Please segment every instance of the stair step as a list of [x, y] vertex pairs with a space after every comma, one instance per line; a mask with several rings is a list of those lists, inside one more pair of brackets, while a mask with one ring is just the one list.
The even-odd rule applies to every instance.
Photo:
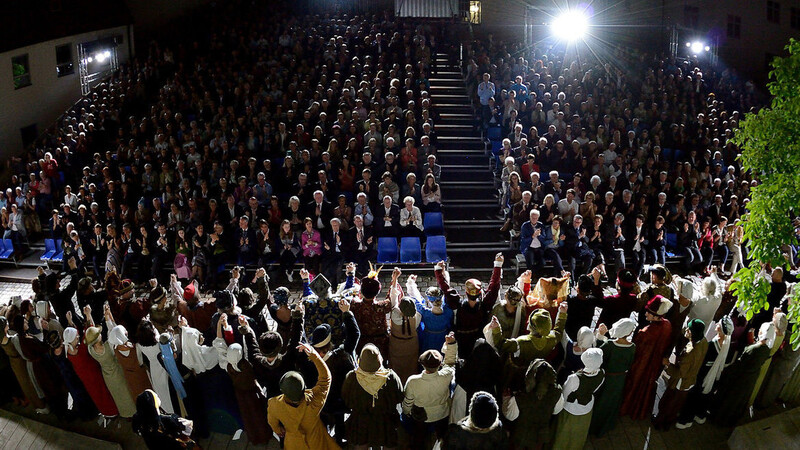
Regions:
[[472, 112], [472, 106], [467, 104], [435, 104], [434, 106], [435, 110], [441, 113], [458, 113], [467, 114]]
[[466, 88], [463, 79], [459, 78], [434, 78], [436, 77], [428, 79], [431, 83], [431, 88], [435, 87], [446, 86], [455, 87], [459, 87]]
[[428, 80], [433, 84], [443, 80], [460, 80], [463, 84], [463, 78], [461, 73], [456, 71], [445, 71], [441, 72], [434, 73], [435, 77], [430, 79]]
[[446, 227], [458, 228], [463, 227], [471, 227], [475, 228], [480, 227], [498, 227], [503, 224], [503, 220], [499, 216], [495, 219], [473, 220], [447, 220]]
[[439, 94], [432, 94], [432, 98], [435, 105], [439, 102], [443, 102], [447, 104], [454, 104], [467, 106], [471, 106], [471, 100], [464, 94], [459, 95]]
[[[445, 135], [444, 131], [454, 130], [455, 131], [468, 131], [470, 134], [474, 126], [465, 124], [437, 124], [437, 131], [440, 136]], [[468, 118], [471, 120], [471, 117]]]

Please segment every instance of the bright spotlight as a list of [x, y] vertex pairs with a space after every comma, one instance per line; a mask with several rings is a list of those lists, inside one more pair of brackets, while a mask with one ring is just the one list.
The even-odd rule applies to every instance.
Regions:
[[557, 38], [569, 41], [574, 41], [583, 38], [588, 31], [589, 21], [587, 16], [583, 11], [575, 10], [571, 10], [562, 14], [555, 18], [551, 25], [551, 31]]
[[103, 54], [105, 58], [109, 58], [111, 55], [110, 51], [106, 50]]
[[89, 56], [87, 59], [88, 64], [89, 63], [92, 63], [93, 61], [93, 57]]
[[95, 55], [95, 59], [99, 62], [103, 62], [105, 60], [110, 56], [110, 52], [106, 51], [104, 52], [99, 52]]
[[702, 42], [696, 41], [691, 43], [691, 50], [694, 54], [698, 54], [702, 52], [704, 49], [704, 45]]

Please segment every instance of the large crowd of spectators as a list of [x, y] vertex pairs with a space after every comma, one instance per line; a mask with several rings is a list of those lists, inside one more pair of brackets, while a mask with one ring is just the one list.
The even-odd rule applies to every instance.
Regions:
[[[428, 26], [381, 17], [296, 17], [277, 8], [263, 21], [265, 5], [242, 3], [233, 16], [214, 9], [208, 41], [168, 48], [153, 44], [147, 59], [135, 61], [72, 110], [31, 154], [10, 163], [16, 175], [2, 200], [5, 232], [20, 246], [40, 231], [64, 242], [63, 272], [39, 271], [31, 299], [14, 298], [0, 309], [1, 398], [67, 419], [128, 418], [150, 449], [191, 448], [212, 431], [243, 429], [253, 445], [279, 438], [286, 449], [356, 447], [479, 449], [526, 448], [582, 449], [588, 436], [609, 434], [620, 415], [652, 420], [656, 429], [685, 428], [710, 420], [733, 427], [749, 408], [800, 402], [800, 352], [790, 346], [786, 312], [795, 274], [766, 266], [762, 275], [770, 281], [769, 308], [748, 319], [735, 308], [737, 299], [722, 275], [729, 249], [734, 267], [743, 262], [739, 220], [753, 181], [739, 170], [730, 136], [742, 112], [758, 105], [751, 86], [726, 73], [620, 52], [620, 67], [567, 63], [536, 53], [529, 64], [516, 45], [490, 40], [467, 43], [467, 82], [475, 97], [480, 127], [502, 126], [501, 176], [510, 229], [520, 234], [520, 247], [531, 268], [502, 290], [503, 253], [495, 256], [488, 285], [473, 277], [457, 288], [443, 262], [434, 265], [431, 285], [423, 293], [414, 274], [401, 283], [402, 270], [394, 268], [386, 291], [369, 263], [376, 236], [422, 235], [422, 213], [440, 209], [434, 108], [428, 95], [427, 75], [438, 34]], [[707, 271], [705, 278], [674, 276], [665, 266], [667, 233], [676, 233], [690, 272]], [[299, 260], [303, 293], [295, 297], [285, 286]], [[540, 277], [545, 261], [554, 263], [557, 278]], [[617, 277], [609, 277], [605, 265], [616, 265]]]
[[[743, 115], [764, 103], [753, 83], [738, 76], [735, 70], [713, 66], [705, 62], [615, 50], [606, 64], [593, 59], [581, 61], [521, 48], [518, 44], [493, 41], [476, 41], [466, 46], [465, 74], [478, 109], [478, 120], [483, 130], [499, 126], [502, 139], [496, 170], [502, 184], [502, 202], [507, 219], [502, 231], [514, 231], [528, 266], [538, 272], [548, 261], [558, 275], [564, 267], [575, 275], [588, 272], [597, 263], [613, 264], [618, 269], [629, 265], [640, 276], [646, 264], [667, 264], [667, 251], [682, 258], [683, 272], [708, 274], [713, 265], [733, 273], [745, 263], [741, 218], [747, 207], [749, 190], [758, 182], [741, 170], [738, 147], [730, 140]], [[796, 268], [796, 249], [786, 250]]]
[[98, 279], [110, 268], [138, 283], [159, 275], [165, 265], [173, 264], [181, 279], [197, 278], [204, 288], [216, 284], [216, 275], [224, 263], [276, 265], [291, 281], [296, 262], [335, 281], [343, 279], [343, 261], [357, 261], [358, 274], [365, 274], [379, 237], [424, 236], [423, 213], [441, 210], [440, 167], [436, 162], [435, 108], [431, 103], [428, 78], [437, 34], [430, 26], [396, 23], [386, 17], [296, 17], [278, 9], [269, 25], [251, 19], [241, 28], [214, 20], [214, 32], [193, 43], [183, 42], [175, 50], [152, 43], [146, 58], [138, 58], [72, 108], [29, 154], [10, 163], [14, 175], [1, 199], [3, 233], [13, 240], [21, 258], [32, 234], [62, 240], [66, 255], [77, 253], [80, 267], [92, 267]]

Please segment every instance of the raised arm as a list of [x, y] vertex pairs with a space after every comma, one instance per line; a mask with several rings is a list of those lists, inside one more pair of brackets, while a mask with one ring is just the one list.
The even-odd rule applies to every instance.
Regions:
[[312, 389], [312, 397], [309, 406], [315, 411], [321, 410], [325, 402], [330, 389], [331, 375], [329, 368], [319, 355], [314, 348], [307, 344], [300, 344], [297, 348], [298, 351], [305, 352], [309, 359], [315, 366], [318, 372], [317, 383]]
[[498, 299], [502, 275], [502, 268], [504, 261], [504, 257], [501, 251], [495, 257], [493, 265], [493, 270], [488, 289], [484, 297], [482, 308], [489, 313]]
[[338, 305], [342, 313], [342, 319], [345, 332], [345, 337], [343, 347], [348, 354], [352, 354], [355, 350], [360, 339], [361, 333], [354, 315], [350, 310], [350, 302], [346, 299], [343, 298], [339, 300]]
[[434, 268], [434, 272], [438, 285], [442, 291], [444, 296], [445, 302], [451, 309], [456, 310], [459, 308], [460, 302], [460, 297], [456, 290], [451, 288], [449, 282], [449, 278], [444, 268], [444, 262], [440, 261]]

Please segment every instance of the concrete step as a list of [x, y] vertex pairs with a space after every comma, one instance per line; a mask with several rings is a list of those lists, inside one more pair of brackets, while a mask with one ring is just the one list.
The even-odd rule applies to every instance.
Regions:
[[440, 113], [448, 113], [469, 114], [471, 115], [473, 111], [472, 104], [446, 103], [435, 103], [434, 106], [435, 110]]
[[457, 78], [438, 78], [434, 77], [429, 79], [431, 83], [431, 88], [448, 86], [453, 87], [458, 87], [465, 88], [465, 85], [463, 79]]
[[443, 94], [433, 93], [431, 96], [435, 106], [439, 103], [452, 104], [460, 105], [471, 106], [471, 100], [467, 97], [465, 93], [459, 94]]

